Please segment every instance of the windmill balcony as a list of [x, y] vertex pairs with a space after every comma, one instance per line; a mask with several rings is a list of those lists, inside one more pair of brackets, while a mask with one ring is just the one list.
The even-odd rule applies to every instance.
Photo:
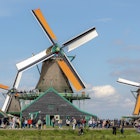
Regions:
[[[28, 91], [21, 92], [18, 94], [18, 98], [20, 99], [27, 100], [34, 100], [35, 99], [44, 93], [45, 92], [39, 92], [39, 91], [35, 89], [36, 90]], [[71, 101], [75, 100], [79, 100], [90, 99], [89, 94], [84, 94], [86, 93], [82, 94], [84, 93], [59, 93], [59, 94], [71, 102]]]

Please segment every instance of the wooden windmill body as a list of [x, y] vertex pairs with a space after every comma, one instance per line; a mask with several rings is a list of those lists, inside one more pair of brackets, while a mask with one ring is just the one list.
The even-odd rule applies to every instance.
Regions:
[[73, 93], [73, 91], [69, 82], [69, 81], [59, 66], [57, 62], [58, 61], [56, 60], [60, 58], [54, 58], [56, 59], [50, 59], [43, 62], [41, 71], [40, 78], [37, 84], [36, 89], [37, 89], [41, 92], [43, 92], [50, 88], [51, 87], [52, 87], [60, 93], [66, 93], [64, 92]]

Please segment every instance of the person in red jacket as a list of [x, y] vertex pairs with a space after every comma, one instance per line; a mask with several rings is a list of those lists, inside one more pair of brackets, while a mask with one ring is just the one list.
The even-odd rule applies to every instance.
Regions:
[[28, 120], [28, 127], [29, 129], [32, 125], [32, 119], [30, 117]]

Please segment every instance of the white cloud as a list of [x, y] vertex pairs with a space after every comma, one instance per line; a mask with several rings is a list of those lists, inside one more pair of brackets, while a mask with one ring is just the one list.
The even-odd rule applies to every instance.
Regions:
[[94, 93], [93, 95], [97, 98], [102, 98], [107, 97], [113, 95], [115, 95], [116, 91], [115, 92], [115, 88], [110, 85], [103, 85], [105, 86], [101, 86], [93, 87], [92, 89]]
[[[113, 86], [109, 85], [96, 86], [94, 87], [91, 85], [87, 85], [87, 89], [86, 93], [89, 93], [89, 95], [91, 99], [89, 100], [81, 101], [80, 107], [81, 109], [93, 114], [96, 114], [98, 117], [103, 118], [119, 118], [124, 115], [129, 114], [131, 114], [133, 106], [133, 102], [131, 102], [131, 100], [127, 98], [127, 99], [121, 94], [119, 94], [117, 90]], [[77, 103], [75, 102], [75, 103], [78, 107], [79, 105], [78, 101]]]
[[134, 108], [135, 104], [135, 102], [128, 98], [127, 97], [124, 101], [123, 105], [121, 105], [125, 108], [132, 107]]

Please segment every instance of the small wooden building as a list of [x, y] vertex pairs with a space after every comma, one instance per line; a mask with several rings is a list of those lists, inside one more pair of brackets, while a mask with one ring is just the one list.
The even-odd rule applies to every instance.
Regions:
[[60, 117], [63, 121], [64, 124], [67, 117], [71, 118], [74, 117], [78, 119], [79, 118], [84, 118], [88, 120], [89, 118], [94, 117], [96, 120], [97, 116], [95, 115], [93, 115], [86, 112], [82, 111], [75, 106], [69, 101], [58, 93], [55, 89], [51, 88], [50, 88], [44, 92], [45, 93], [41, 95], [33, 101], [27, 106], [23, 109], [21, 110], [20, 115], [20, 116], [24, 118], [28, 118], [30, 117], [37, 120], [39, 118], [46, 118], [46, 121], [47, 125], [51, 125], [51, 121], [53, 117], [54, 118], [58, 121]]

